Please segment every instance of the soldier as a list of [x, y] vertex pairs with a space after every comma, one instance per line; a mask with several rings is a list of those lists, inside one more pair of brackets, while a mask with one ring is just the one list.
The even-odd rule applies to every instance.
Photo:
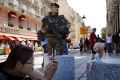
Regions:
[[47, 15], [44, 19], [43, 17], [42, 24], [43, 22], [41, 30], [42, 29], [46, 34], [47, 39], [48, 37], [48, 55], [53, 55], [51, 54], [55, 51], [52, 50], [55, 50], [57, 55], [62, 55], [63, 53], [63, 51], [64, 43], [68, 33], [69, 33], [70, 23], [65, 19], [64, 15], [57, 15], [59, 14], [58, 9], [59, 11], [59, 5], [56, 3], [51, 3], [50, 10], [51, 8], [51, 12], [49, 12], [48, 17]]

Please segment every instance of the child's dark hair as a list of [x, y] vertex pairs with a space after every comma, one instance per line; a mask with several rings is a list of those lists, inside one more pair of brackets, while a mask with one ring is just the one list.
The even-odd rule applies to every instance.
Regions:
[[6, 67], [9, 68], [14, 68], [15, 67], [17, 62], [19, 61], [24, 64], [33, 56], [34, 50], [33, 52], [32, 48], [20, 45], [18, 46], [17, 46], [11, 50], [11, 51], [6, 61]]

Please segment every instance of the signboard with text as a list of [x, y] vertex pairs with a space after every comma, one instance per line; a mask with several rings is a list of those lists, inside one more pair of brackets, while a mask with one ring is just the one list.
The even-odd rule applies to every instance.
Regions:
[[18, 29], [13, 27], [10, 27], [0, 26], [0, 32], [3, 33], [18, 34], [19, 35], [27, 35], [32, 36], [30, 35], [35, 36], [36, 36], [36, 32], [34, 32], [22, 29]]
[[88, 32], [88, 28], [83, 26], [84, 27], [80, 27], [80, 34], [87, 34]]

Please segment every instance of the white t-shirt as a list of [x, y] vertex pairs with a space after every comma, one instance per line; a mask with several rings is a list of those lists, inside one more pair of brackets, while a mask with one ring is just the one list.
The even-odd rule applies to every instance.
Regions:
[[112, 36], [108, 37], [106, 39], [106, 43], [112, 43]]

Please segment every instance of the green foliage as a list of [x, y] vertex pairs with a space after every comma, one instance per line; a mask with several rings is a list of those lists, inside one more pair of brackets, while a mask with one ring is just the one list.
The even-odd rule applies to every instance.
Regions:
[[101, 30], [101, 37], [104, 41], [106, 38], [107, 27], [103, 27]]

